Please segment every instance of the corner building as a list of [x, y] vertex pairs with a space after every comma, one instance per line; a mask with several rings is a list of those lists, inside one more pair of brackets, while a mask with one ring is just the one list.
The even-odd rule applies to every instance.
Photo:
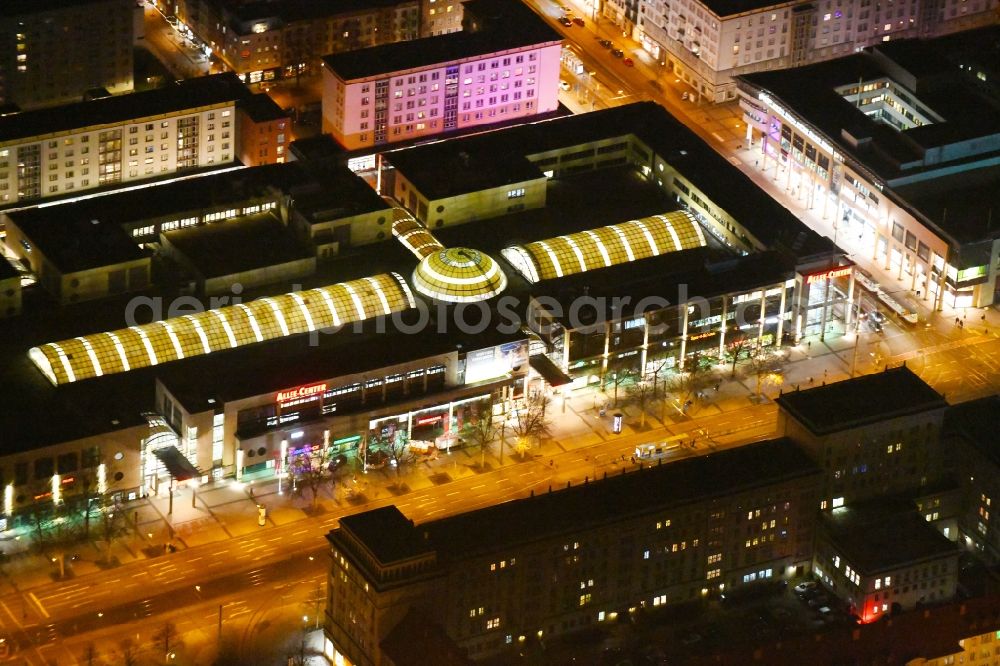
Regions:
[[323, 76], [323, 129], [349, 150], [422, 137], [458, 129], [501, 122], [554, 111], [558, 106], [561, 36], [521, 3], [501, 3], [494, 0], [473, 0], [464, 4], [463, 31], [423, 39], [325, 56]]
[[791, 441], [778, 439], [608, 478], [415, 526], [392, 506], [343, 518], [338, 529], [330, 533], [332, 564], [328, 588], [325, 653], [333, 662], [379, 666], [393, 662], [382, 652], [405, 617], [416, 609], [427, 626], [437, 625], [473, 659], [516, 652], [526, 644], [672, 604], [716, 594], [747, 583], [804, 573], [811, 559], [819, 471]]

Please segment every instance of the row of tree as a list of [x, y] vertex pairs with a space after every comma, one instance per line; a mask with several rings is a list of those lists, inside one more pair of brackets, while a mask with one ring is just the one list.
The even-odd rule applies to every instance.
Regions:
[[634, 367], [634, 357], [618, 358], [610, 363], [602, 379], [602, 389], [609, 394], [612, 408], [618, 408], [621, 388], [627, 397], [640, 408], [642, 427], [645, 423], [647, 409], [655, 400], [660, 400], [663, 418], [671, 405], [680, 412], [685, 412], [709, 388], [718, 388], [723, 378], [718, 366], [725, 363], [730, 379], [736, 378], [741, 371], [756, 381], [755, 394], [759, 398], [765, 384], [780, 385], [783, 381], [783, 357], [772, 347], [760, 345], [755, 338], [737, 334], [724, 348], [722, 358], [698, 352], [689, 355], [682, 372], [676, 370], [673, 355], [666, 354], [648, 359], [645, 373]]

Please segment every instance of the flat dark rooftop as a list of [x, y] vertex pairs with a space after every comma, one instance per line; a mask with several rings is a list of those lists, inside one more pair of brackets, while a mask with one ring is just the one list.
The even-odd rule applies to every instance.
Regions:
[[[179, 402], [191, 413], [199, 413], [210, 408], [209, 399], [225, 402], [261, 395], [325, 379], [376, 370], [391, 365], [447, 354], [460, 345], [467, 351], [524, 339], [524, 334], [504, 334], [491, 327], [476, 335], [441, 335], [432, 326], [418, 333], [406, 334], [396, 329], [391, 319], [384, 322], [384, 332], [380, 332], [375, 321], [366, 322], [360, 331], [351, 326], [334, 333], [320, 333], [313, 343], [307, 334], [187, 359], [160, 366], [157, 375]], [[417, 320], [415, 311], [411, 311], [406, 323], [411, 326]], [[212, 383], [205, 382], [204, 377], [213, 377]]]
[[62, 218], [57, 206], [27, 210], [21, 213], [10, 214], [10, 219], [30, 240], [33, 245], [62, 273], [69, 273], [141, 259], [148, 256], [120, 225], [102, 219]]
[[832, 433], [887, 419], [910, 415], [947, 407], [946, 400], [904, 365], [880, 372], [810, 389], [783, 393], [777, 400], [780, 407], [817, 435]]
[[[412, 180], [418, 189], [445, 196], [473, 191], [479, 186], [497, 186], [522, 180], [528, 175], [524, 162], [525, 156], [605, 139], [637, 137], [674, 167], [718, 205], [731, 214], [764, 244], [771, 248], [784, 248], [799, 257], [817, 255], [832, 250], [831, 242], [810, 229], [660, 106], [651, 102], [642, 102], [589, 113], [531, 122], [512, 127], [386, 153], [386, 159]], [[423, 167], [443, 161], [454, 166], [462, 163], [464, 152], [470, 164], [489, 165], [486, 175], [462, 169], [450, 171], [449, 179], [425, 177]]]
[[[960, 242], [969, 243], [985, 239], [1000, 237], [1000, 166], [991, 166], [943, 176], [906, 185], [896, 185], [892, 188], [906, 201], [934, 221]], [[989, 264], [992, 247], [984, 248], [985, 256], [979, 254], [966, 256], [967, 248], [963, 248], [962, 256], [951, 263], [956, 264], [961, 268]]]
[[368, 10], [374, 7], [389, 7], [412, 2], [412, 0], [339, 0], [335, 2], [323, 2], [315, 0], [260, 0], [256, 2], [231, 3], [230, 11], [237, 20], [247, 22], [269, 18], [278, 18], [286, 22], [291, 22], [345, 14]]
[[51, 219], [56, 211], [60, 219], [92, 220], [97, 219], [123, 225], [132, 224], [171, 215], [226, 207], [259, 198], [271, 197], [276, 191], [294, 195], [299, 210], [320, 206], [325, 209], [332, 208], [345, 216], [376, 210], [388, 209], [388, 205], [361, 179], [344, 167], [333, 165], [313, 165], [296, 161], [287, 163], [237, 169], [158, 184], [152, 184], [143, 188], [60, 204], [42, 209], [30, 208], [8, 214], [16, 219], [29, 218]]
[[340, 526], [364, 544], [368, 549], [381, 563], [386, 564], [408, 559], [429, 553], [432, 549], [415, 530], [413, 522], [406, 518], [395, 505], [392, 505], [357, 514], [345, 516], [340, 519]]
[[464, 3], [464, 12], [483, 12], [491, 14], [486, 26], [475, 32], [464, 31], [328, 55], [322, 58], [327, 67], [344, 82], [404, 70], [418, 68], [451, 61], [540, 44], [562, 41], [562, 36], [524, 4], [515, 0], [470, 0]]
[[251, 93], [234, 73], [225, 73], [191, 79], [170, 84], [163, 88], [65, 105], [22, 112], [0, 117], [0, 141], [8, 141], [102, 124], [113, 124], [133, 119], [249, 98]]
[[455, 147], [445, 141], [424, 147], [395, 151], [386, 155], [388, 161], [430, 201], [544, 178], [543, 172], [523, 155], [516, 152], [516, 148], [506, 150], [497, 146], [501, 152], [490, 154], [482, 150], [456, 152]]
[[[653, 302], [675, 304], [687, 299], [707, 298], [721, 294], [748, 291], [782, 282], [794, 276], [794, 264], [778, 253], [769, 251], [738, 257], [710, 248], [696, 248], [610, 267], [592, 270], [585, 273], [540, 282], [529, 287], [533, 295], [554, 298], [563, 308], [563, 324], [569, 327], [572, 323], [566, 315], [571, 312], [573, 303], [581, 297], [591, 297], [604, 306], [603, 316], [607, 318], [630, 317], [640, 304], [647, 312], [654, 309]], [[590, 308], [580, 308], [576, 314], [583, 324], [589, 324]], [[619, 310], [611, 310], [619, 298], [628, 297]]]
[[431, 542], [443, 564], [550, 538], [619, 523], [627, 519], [671, 507], [680, 506], [805, 477], [818, 477], [819, 470], [798, 447], [788, 439], [781, 438], [661, 465], [530, 498], [512, 501], [420, 525], [418, 530], [429, 533]]
[[905, 506], [884, 500], [839, 508], [823, 514], [823, 525], [831, 541], [846, 561], [863, 575], [871, 575], [928, 559], [957, 554], [957, 546], [944, 536], [915, 511], [912, 504]]
[[257, 93], [244, 100], [241, 107], [249, 116], [254, 122], [265, 122], [288, 118], [288, 114], [266, 93]]
[[995, 464], [1000, 466], [1000, 430], [997, 426], [1000, 421], [1000, 395], [995, 395], [950, 406], [945, 415], [945, 432], [962, 436]]
[[295, 234], [270, 213], [263, 213], [242, 218], [238, 220], [214, 223], [167, 232], [163, 235], [175, 249], [188, 259], [202, 277], [210, 278], [266, 268], [310, 257], [316, 255], [297, 238]]

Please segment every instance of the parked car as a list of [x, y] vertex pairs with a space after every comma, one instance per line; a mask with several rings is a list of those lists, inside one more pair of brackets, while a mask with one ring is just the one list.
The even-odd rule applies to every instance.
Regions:
[[817, 588], [817, 583], [814, 581], [805, 581], [798, 584], [793, 588], [795, 593], [799, 595], [802, 595], [809, 591]]
[[612, 56], [616, 58], [623, 58], [624, 54], [624, 52], [620, 49], [615, 49], [611, 51]]
[[623, 59], [623, 64], [628, 67], [633, 67], [634, 65], [634, 61], [630, 58], [627, 57]]
[[598, 42], [602, 47], [606, 49], [610, 49], [612, 47], [612, 43], [610, 40], [606, 39], [602, 39]]
[[571, 86], [571, 85], [568, 81], [564, 80], [560, 80], [559, 85], [560, 89], [564, 91], [566, 91], [570, 90]]
[[558, 22], [565, 27], [572, 27], [573, 23], [568, 17], [563, 16], [558, 19]]
[[576, 17], [572, 19], [573, 23], [577, 25], [578, 26], [583, 27], [585, 26], [585, 22], [584, 18]]
[[685, 92], [682, 93], [681, 98], [684, 102], [685, 101], [689, 99], [689, 93], [685, 91]]

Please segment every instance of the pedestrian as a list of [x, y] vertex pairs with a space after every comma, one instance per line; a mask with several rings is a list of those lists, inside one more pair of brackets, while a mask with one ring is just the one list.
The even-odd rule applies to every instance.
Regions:
[[957, 317], [956, 316], [955, 322], [956, 326], [958, 326], [960, 322], [960, 319]]
[[807, 382], [807, 383], [811, 385], [814, 382], [813, 377], [808, 377]]
[[810, 350], [811, 350], [811, 341], [807, 341], [807, 349]]
[[721, 382], [717, 382], [714, 387], [714, 389], [717, 393], [719, 391]]
[[959, 327], [960, 329], [964, 329], [964, 321], [960, 321], [959, 323]]
[[634, 464], [635, 464], [636, 461], [634, 456], [631, 456], [631, 463]]
[[755, 168], [758, 168], [759, 166], [759, 160], [755, 160]]
[[252, 485], [251, 485], [249, 489], [249, 496], [251, 500], [254, 500], [254, 489]]
[[550, 459], [549, 463], [551, 468], [552, 467], [554, 466], [554, 461]]
[[984, 313], [981, 317], [981, 321], [985, 322], [986, 320], [986, 314]]

